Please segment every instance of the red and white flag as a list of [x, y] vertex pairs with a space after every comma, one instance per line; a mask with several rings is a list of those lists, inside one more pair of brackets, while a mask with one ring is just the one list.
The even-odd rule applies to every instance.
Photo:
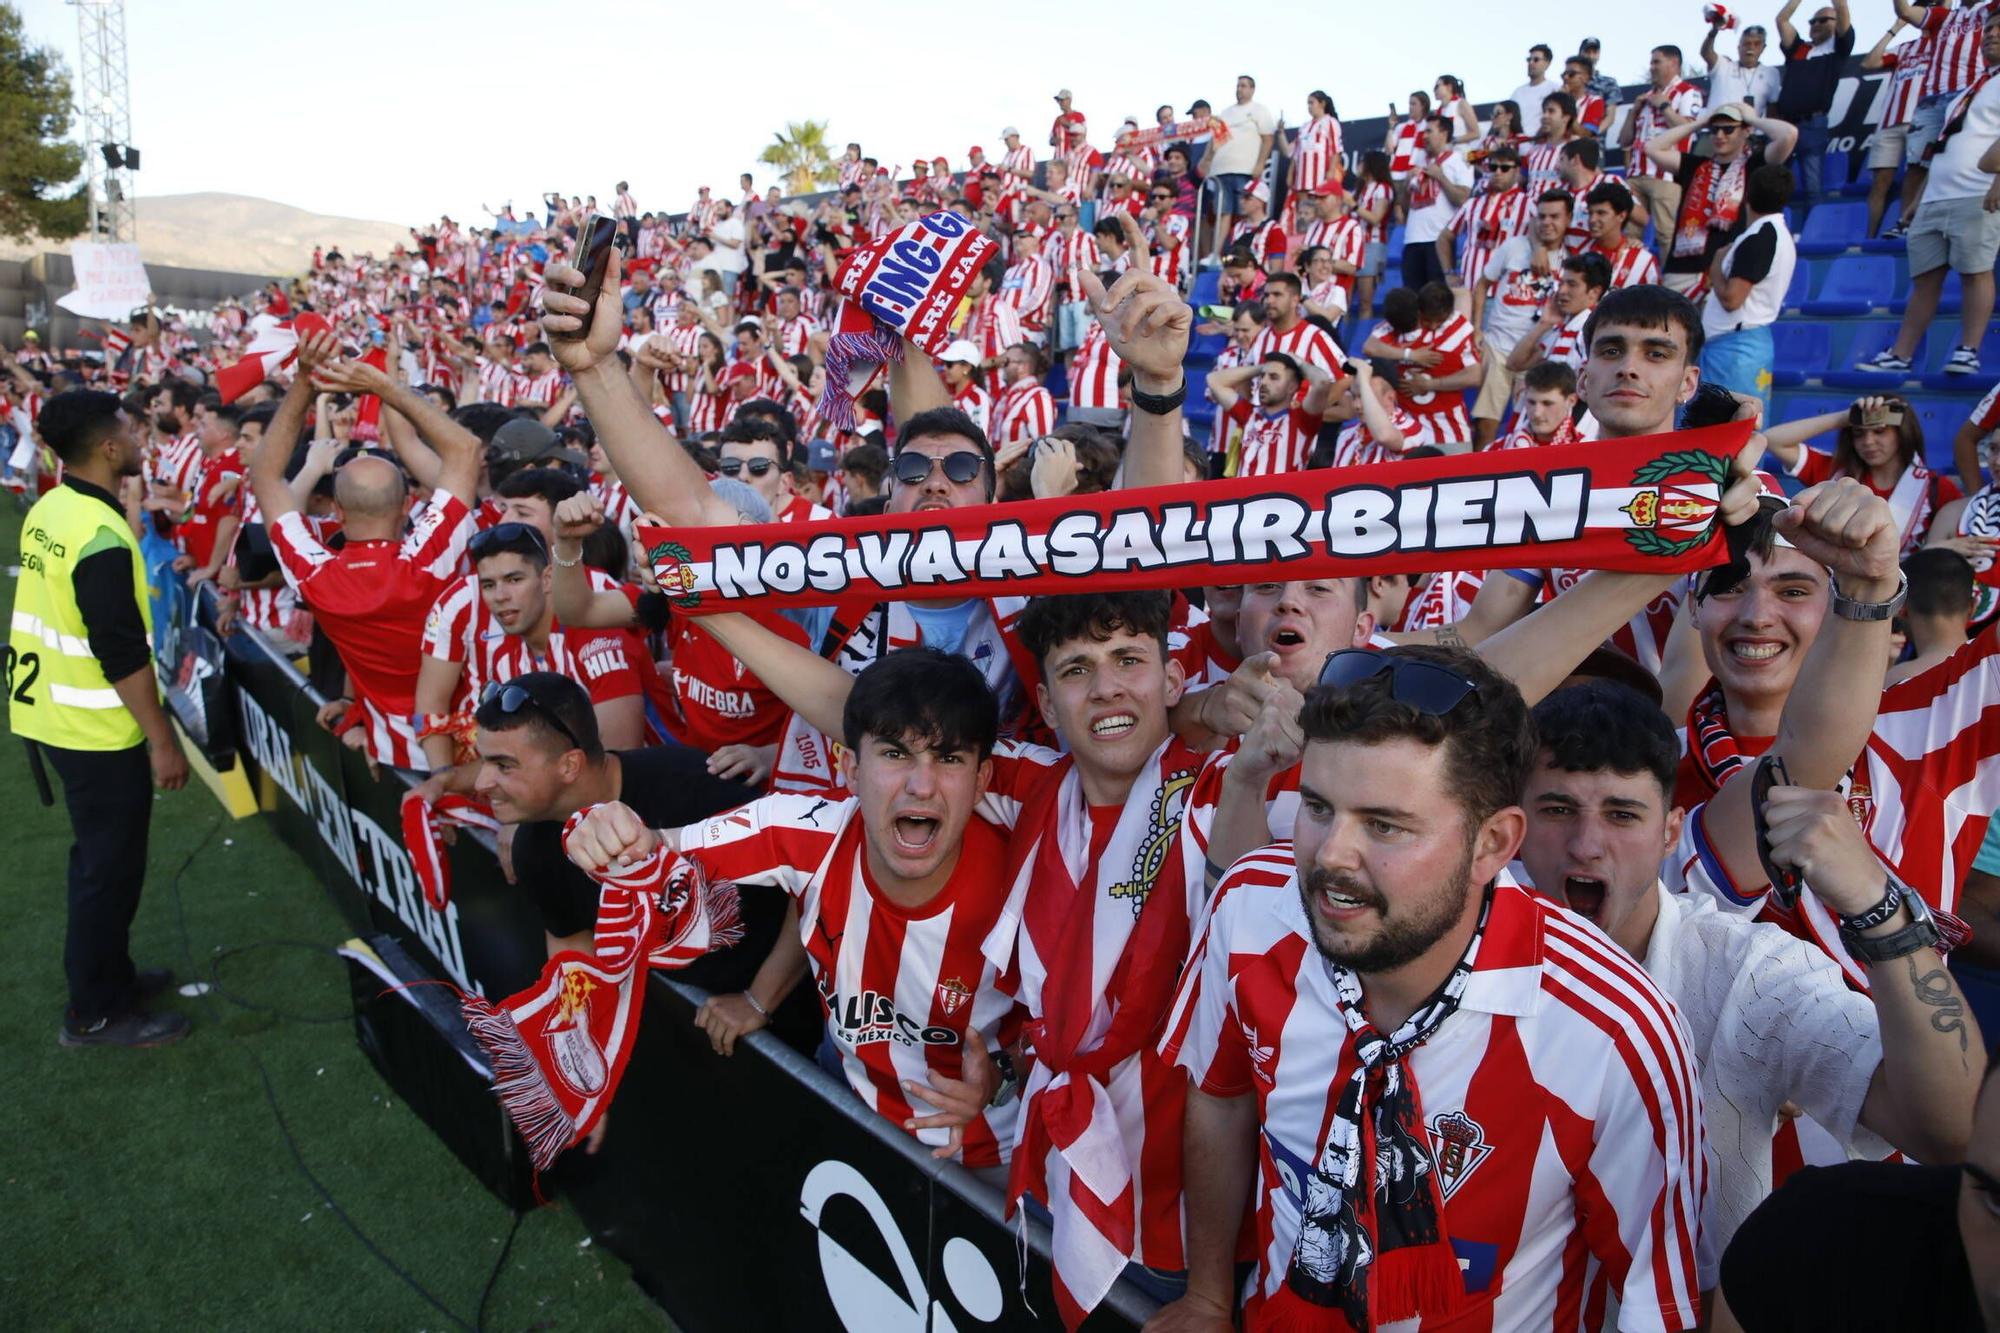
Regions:
[[295, 358], [299, 339], [302, 334], [331, 331], [324, 318], [313, 312], [305, 312], [289, 321], [280, 321], [270, 314], [261, 315], [250, 321], [251, 339], [242, 360], [216, 372], [215, 384], [224, 404], [231, 403], [278, 371], [290, 365]]

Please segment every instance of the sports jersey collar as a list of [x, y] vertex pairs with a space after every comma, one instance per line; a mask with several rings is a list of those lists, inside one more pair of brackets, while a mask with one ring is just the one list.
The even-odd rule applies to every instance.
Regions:
[[1544, 909], [1525, 889], [1504, 881], [1494, 888], [1494, 901], [1476, 960], [1459, 1007], [1495, 1015], [1526, 1016], [1536, 1011], [1541, 991]]
[[1662, 882], [1656, 881], [1655, 893], [1659, 900], [1658, 913], [1642, 963], [1645, 970], [1663, 992], [1673, 995], [1678, 993], [1680, 948], [1679, 936], [1686, 920], [1705, 905], [1713, 910], [1713, 900], [1669, 892]]

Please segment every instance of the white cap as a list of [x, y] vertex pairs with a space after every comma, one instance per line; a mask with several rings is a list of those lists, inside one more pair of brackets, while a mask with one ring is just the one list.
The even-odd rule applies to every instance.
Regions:
[[940, 360], [945, 363], [958, 362], [977, 366], [981, 359], [978, 349], [970, 340], [960, 338], [948, 345], [940, 356]]
[[1018, 136], [1020, 132], [1016, 127], [1011, 126], [1007, 126], [1000, 132], [1000, 136], [1003, 140], [1008, 137]]

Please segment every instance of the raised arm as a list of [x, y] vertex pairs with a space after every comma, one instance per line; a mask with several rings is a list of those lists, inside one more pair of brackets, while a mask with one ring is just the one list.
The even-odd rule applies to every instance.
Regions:
[[[1769, 452], [1777, 456], [1788, 471], [1795, 471], [1808, 441], [1828, 431], [1835, 430], [1848, 420], [1851, 408], [1837, 410], [1767, 427], [1762, 432]], [[1857, 403], [1880, 403], [1880, 399], [1859, 399]]]
[[383, 435], [393, 451], [419, 485], [427, 489], [434, 489], [441, 484], [442, 460], [421, 438], [406, 417], [385, 404], [381, 417]]
[[1744, 102], [1737, 102], [1737, 106], [1742, 109], [1746, 122], [1752, 130], [1765, 135], [1767, 142], [1764, 152], [1764, 161], [1771, 165], [1781, 165], [1789, 159], [1796, 146], [1798, 138], [1798, 128], [1786, 121], [1755, 114], [1754, 108]]
[[552, 602], [556, 616], [563, 625], [579, 628], [628, 628], [637, 621], [633, 605], [624, 593], [615, 590], [595, 591], [582, 562], [582, 543], [604, 523], [605, 516], [597, 497], [585, 489], [559, 502], [553, 514], [555, 541], [552, 564]]
[[742, 613], [727, 613], [700, 618], [698, 623], [797, 714], [827, 736], [838, 737], [843, 734], [843, 710], [854, 681], [843, 669], [802, 645], [787, 640]]
[[1356, 388], [1361, 419], [1375, 442], [1385, 448], [1397, 453], [1403, 452], [1407, 443], [1404, 433], [1395, 423], [1393, 414], [1377, 397], [1372, 390], [1374, 379], [1372, 367], [1367, 361], [1354, 361]]
[[295, 376], [247, 466], [252, 490], [266, 523], [274, 526], [282, 517], [301, 509], [283, 475], [302, 429], [307, 409], [314, 396], [313, 372], [338, 356], [338, 344], [331, 332], [308, 334], [299, 344]]
[[613, 247], [587, 338], [581, 317], [591, 308], [571, 290], [584, 280], [581, 271], [564, 264], [551, 264], [547, 271], [542, 326], [555, 360], [570, 372], [583, 408], [622, 481], [640, 506], [677, 526], [719, 526], [736, 522], [735, 510], [711, 491], [700, 468], [657, 419], [615, 356], [622, 320], [619, 286], [621, 258]]
[[1803, 0], [1787, 0], [1776, 16], [1775, 22], [1780, 40], [1780, 49], [1782, 55], [1798, 38], [1798, 33], [1792, 22], [1792, 18]]
[[1705, 112], [1703, 116], [1674, 127], [1646, 141], [1643, 147], [1646, 157], [1670, 174], [1679, 170], [1682, 162], [1682, 154], [1679, 146], [1706, 124], [1709, 113]]
[[1207, 392], [1220, 411], [1226, 413], [1242, 398], [1246, 387], [1257, 372], [1258, 366], [1254, 363], [1209, 371], [1205, 378]]
[[314, 377], [320, 387], [380, 397], [385, 407], [403, 415], [439, 460], [434, 484], [456, 496], [469, 508], [476, 505], [481, 446], [477, 436], [444, 413], [432, 400], [398, 383], [383, 371], [360, 359], [333, 361], [316, 370]]
[[[1096, 273], [1085, 269], [1079, 281], [1114, 353], [1132, 369], [1134, 391], [1165, 397], [1186, 384], [1184, 365], [1194, 313], [1175, 287], [1151, 271], [1148, 247], [1137, 220], [1122, 212], [1117, 215], [1132, 255], [1132, 265], [1107, 291]], [[1184, 413], [1179, 407], [1161, 415], [1134, 408], [1126, 451], [1122, 485], [1129, 488], [1178, 484], [1183, 476]]]

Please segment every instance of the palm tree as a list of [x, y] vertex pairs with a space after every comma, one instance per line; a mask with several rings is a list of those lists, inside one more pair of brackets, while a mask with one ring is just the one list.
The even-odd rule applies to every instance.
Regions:
[[786, 193], [792, 195], [808, 194], [819, 187], [833, 184], [839, 177], [826, 136], [827, 122], [808, 120], [803, 122], [788, 122], [758, 157], [761, 162], [776, 167], [783, 173]]

